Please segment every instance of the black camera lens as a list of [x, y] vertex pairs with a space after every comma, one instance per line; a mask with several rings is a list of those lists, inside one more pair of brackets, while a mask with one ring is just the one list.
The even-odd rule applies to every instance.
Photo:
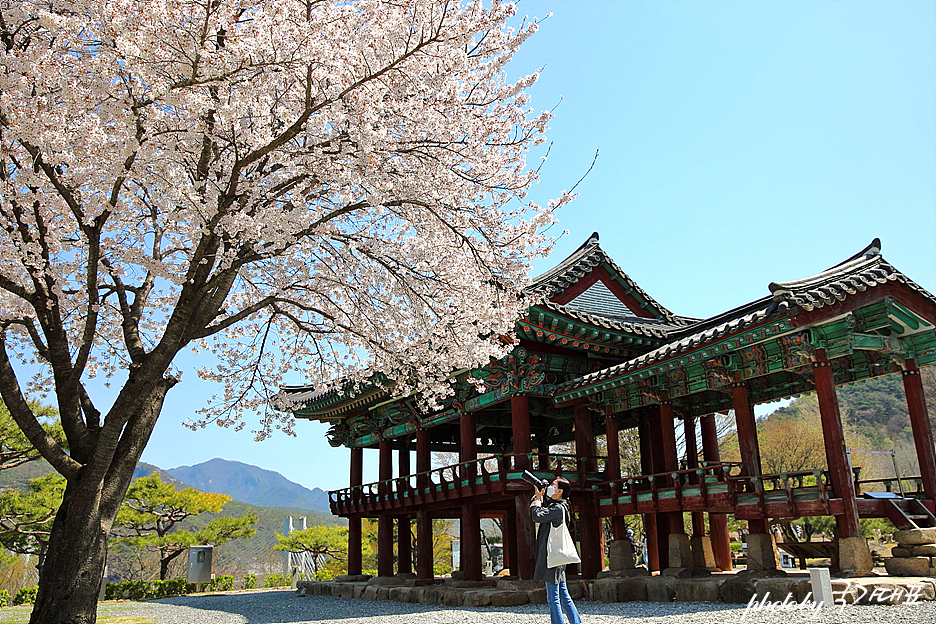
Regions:
[[527, 470], [524, 470], [520, 477], [524, 480], [529, 483], [538, 489], [544, 489], [549, 486], [549, 481], [544, 480], [537, 477], [533, 474]]

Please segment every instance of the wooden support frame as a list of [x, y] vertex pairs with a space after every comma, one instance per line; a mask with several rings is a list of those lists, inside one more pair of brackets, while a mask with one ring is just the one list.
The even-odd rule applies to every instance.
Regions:
[[908, 358], [902, 375], [909, 415], [923, 486], [924, 495], [927, 499], [936, 500], [936, 459], [934, 459], [934, 438], [929, 419], [920, 372], [912, 358]]

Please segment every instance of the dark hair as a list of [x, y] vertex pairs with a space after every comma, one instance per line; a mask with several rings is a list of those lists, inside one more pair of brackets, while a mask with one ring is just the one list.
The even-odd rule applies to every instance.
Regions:
[[572, 489], [571, 484], [568, 480], [562, 477], [557, 477], [558, 481], [558, 486], [562, 493], [562, 498], [566, 500], [570, 500]]

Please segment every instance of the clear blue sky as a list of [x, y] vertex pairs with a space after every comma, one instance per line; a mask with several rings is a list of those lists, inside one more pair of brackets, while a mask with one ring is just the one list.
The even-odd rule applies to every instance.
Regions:
[[[603, 248], [651, 295], [678, 314], [708, 317], [767, 294], [768, 282], [805, 277], [840, 262], [880, 236], [884, 257], [932, 293], [936, 291], [936, 1], [741, 2], [610, 0], [540, 0], [520, 2], [519, 15], [552, 15], [509, 66], [512, 77], [545, 68], [532, 92], [535, 109], [557, 108], [548, 136], [554, 145], [533, 199], [542, 203], [571, 187], [588, 168], [596, 150], [601, 151], [595, 167], [578, 188], [579, 198], [560, 213], [556, 234], [566, 229], [551, 259], [536, 262], [534, 274], [551, 267], [598, 230]], [[249, 433], [211, 428], [194, 433], [179, 426], [213, 391], [194, 376], [195, 359], [180, 361], [184, 382], [172, 390], [142, 460], [167, 468], [220, 457], [270, 468], [307, 487], [340, 488], [348, 484], [348, 450], [331, 448], [325, 440], [326, 425], [300, 421], [295, 440], [280, 434], [256, 444]], [[365, 451], [365, 480], [376, 480], [376, 451]]]

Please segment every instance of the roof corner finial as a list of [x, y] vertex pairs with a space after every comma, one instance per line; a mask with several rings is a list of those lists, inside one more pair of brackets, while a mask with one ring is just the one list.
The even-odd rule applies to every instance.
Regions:
[[881, 254], [881, 243], [880, 239], [876, 237], [870, 244], [866, 249], [864, 254], [865, 258], [869, 258]]
[[590, 246], [594, 244], [597, 244], [599, 240], [599, 236], [598, 232], [593, 232], [589, 238], [586, 242], [586, 246]]

